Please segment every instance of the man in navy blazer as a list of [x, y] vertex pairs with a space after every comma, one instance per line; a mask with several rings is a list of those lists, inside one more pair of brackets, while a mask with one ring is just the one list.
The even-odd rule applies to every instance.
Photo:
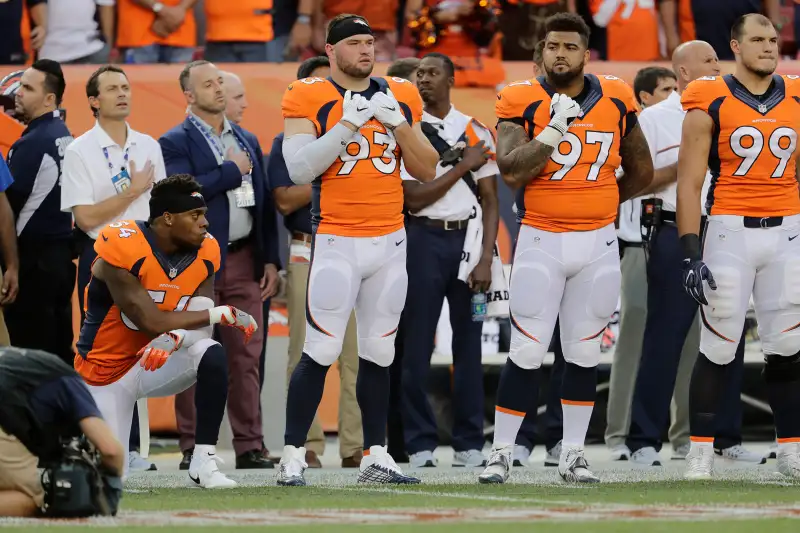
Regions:
[[[242, 337], [220, 330], [219, 337], [228, 355], [230, 383], [228, 403], [228, 414], [234, 436], [233, 444], [237, 468], [273, 468], [273, 463], [261, 455], [263, 435], [260, 411], [260, 374], [259, 367], [264, 331], [263, 302], [277, 291], [280, 264], [274, 203], [266, 186], [262, 152], [255, 137], [225, 118], [226, 100], [222, 73], [208, 61], [195, 61], [186, 65], [180, 76], [180, 84], [189, 106], [186, 120], [159, 138], [168, 175], [186, 173], [193, 175], [203, 187], [202, 193], [208, 206], [209, 232], [221, 243], [222, 267], [215, 281], [216, 299], [241, 309], [257, 319], [259, 329], [246, 345]], [[176, 413], [183, 457], [181, 468], [188, 468], [194, 445], [194, 390], [190, 389], [176, 397]]]

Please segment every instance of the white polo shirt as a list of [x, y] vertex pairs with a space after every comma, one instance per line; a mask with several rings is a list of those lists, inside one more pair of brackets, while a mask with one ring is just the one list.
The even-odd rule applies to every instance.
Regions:
[[[475, 196], [468, 185], [463, 179], [459, 179], [439, 200], [417, 212], [410, 214], [414, 216], [420, 216], [434, 219], [450, 221], [466, 220], [472, 215], [472, 208], [475, 202]], [[423, 111], [422, 120], [436, 127], [441, 137], [451, 146], [457, 143], [469, 126], [477, 138], [470, 141], [474, 143], [482, 140], [494, 156], [496, 152], [496, 146], [491, 132], [468, 116], [460, 112], [452, 106], [449, 112], [442, 120]], [[495, 160], [491, 159], [472, 175], [476, 181], [483, 178], [498, 175], [499, 171]], [[444, 167], [439, 163], [436, 170], [437, 179], [453, 167]], [[406, 180], [415, 180], [402, 168], [401, 177]]]
[[[125, 147], [118, 146], [97, 122], [93, 128], [73, 141], [67, 148], [63, 161], [61, 191], [61, 211], [72, 211], [73, 207], [81, 205], [94, 205], [117, 194], [112, 178], [124, 168], [130, 173], [130, 162], [134, 162], [138, 171], [142, 169], [149, 160], [154, 167], [155, 183], [166, 177], [165, 165], [159, 144], [154, 138], [131, 129], [129, 125]], [[145, 220], [149, 217], [149, 206], [150, 192], [147, 191], [134, 200], [116, 220], [134, 219]], [[115, 220], [109, 221], [87, 233], [91, 238], [96, 239], [100, 229], [106, 224]], [[128, 152], [128, 163], [125, 162], [125, 152]], [[104, 154], [104, 147], [108, 153], [108, 160]]]
[[[682, 125], [686, 113], [681, 106], [681, 95], [674, 91], [667, 99], [643, 110], [638, 118], [638, 122], [647, 140], [655, 170], [677, 163], [682, 133]], [[636, 198], [622, 204], [620, 210], [620, 226], [618, 232], [619, 238], [633, 242], [641, 242], [639, 217], [641, 198]], [[647, 197], [661, 198], [663, 211], [675, 213], [677, 202], [677, 183], [675, 181], [663, 190]], [[710, 173], [707, 171], [701, 197], [702, 214], [707, 214], [705, 205], [711, 178]], [[639, 240], [633, 240], [636, 235]]]
[[46, 37], [39, 54], [39, 58], [65, 62], [72, 61], [89, 56], [101, 50], [104, 44], [100, 37], [98, 25], [95, 19], [96, 6], [115, 6], [115, 0], [48, 0], [47, 5], [48, 12]]

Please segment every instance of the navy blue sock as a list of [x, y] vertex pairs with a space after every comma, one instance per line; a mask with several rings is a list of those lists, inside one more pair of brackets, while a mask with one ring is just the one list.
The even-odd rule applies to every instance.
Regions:
[[697, 359], [690, 382], [690, 435], [692, 439], [712, 442], [716, 432], [716, 418], [721, 400], [728, 385], [728, 378], [730, 365], [719, 365], [711, 361], [701, 352]]
[[586, 368], [566, 361], [565, 369], [561, 386], [561, 395], [562, 403], [577, 402], [583, 403], [595, 401], [597, 380], [597, 367]]
[[372, 445], [386, 445], [386, 434], [389, 405], [389, 398], [390, 376], [388, 367], [382, 367], [370, 361], [360, 358], [357, 380], [356, 393], [362, 416], [362, 421], [364, 441], [364, 449], [368, 450]]
[[800, 391], [800, 353], [793, 356], [783, 356], [772, 354], [766, 354], [765, 358], [766, 362], [763, 373], [767, 386], [768, 399], [773, 413], [778, 443], [791, 442], [800, 437]]
[[538, 374], [538, 369], [524, 369], [520, 367], [509, 358], [503, 368], [498, 386], [496, 405], [503, 410], [512, 411], [523, 416], [538, 404], [538, 387], [539, 383]]
[[217, 343], [208, 348], [203, 355], [197, 370], [197, 382], [195, 395], [196, 421], [195, 441], [197, 445], [216, 445], [219, 437], [219, 431], [224, 415], [228, 392], [228, 365], [226, 355], [222, 346]]
[[285, 444], [297, 447], [303, 447], [307, 439], [308, 432], [315, 416], [323, 395], [325, 379], [329, 366], [322, 365], [313, 360], [308, 354], [303, 353], [291, 376], [287, 396], [286, 415]]

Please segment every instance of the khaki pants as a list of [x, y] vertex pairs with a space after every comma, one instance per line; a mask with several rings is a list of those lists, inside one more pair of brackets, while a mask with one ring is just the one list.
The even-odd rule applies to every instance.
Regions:
[[30, 496], [38, 507], [42, 506], [44, 494], [41, 484], [40, 475], [37, 469], [38, 461], [18, 439], [5, 433], [0, 428], [0, 491], [9, 490], [21, 492]]
[[[342, 350], [338, 363], [340, 378], [340, 394], [338, 424], [338, 430], [341, 458], [351, 457], [363, 449], [363, 435], [360, 409], [356, 397], [356, 382], [358, 370], [358, 356], [355, 314], [351, 314], [347, 327]], [[301, 358], [305, 339], [306, 319], [305, 307], [309, 268], [309, 263], [292, 261], [287, 268], [287, 293], [288, 315], [290, 330], [289, 353], [289, 362], [287, 372], [287, 386], [292, 373]], [[325, 437], [319, 418], [315, 417], [310, 429], [305, 446], [307, 450], [315, 452], [319, 456], [324, 455]]]

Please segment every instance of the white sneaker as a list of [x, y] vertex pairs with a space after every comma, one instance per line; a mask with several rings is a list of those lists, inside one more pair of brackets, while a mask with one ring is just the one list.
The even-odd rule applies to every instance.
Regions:
[[527, 466], [529, 462], [531, 451], [526, 447], [522, 445], [514, 445], [513, 454], [513, 467], [520, 467]]
[[589, 466], [584, 456], [584, 449], [581, 447], [573, 447], [567, 448], [563, 446], [558, 466], [558, 471], [563, 480], [567, 482], [588, 483], [596, 483], [600, 482], [599, 478], [589, 470]]
[[780, 444], [777, 454], [777, 471], [784, 476], [797, 479], [800, 479], [800, 443]]
[[129, 452], [128, 470], [132, 472], [152, 471], [156, 471], [157, 469], [156, 465], [148, 460], [141, 457], [140, 453], [135, 451]]
[[400, 484], [416, 484], [421, 483], [419, 479], [414, 477], [405, 475], [388, 453], [386, 446], [372, 445], [369, 450], [369, 453], [363, 456], [360, 466], [360, 473], [357, 479], [359, 483]]
[[308, 466], [305, 460], [306, 450], [303, 446], [298, 448], [290, 445], [285, 445], [279, 465], [277, 484], [281, 486], [305, 486], [304, 471]]
[[747, 463], [755, 465], [765, 464], [767, 461], [766, 457], [750, 451], [745, 448], [741, 443], [721, 450], [715, 450], [715, 454], [723, 457], [724, 459], [741, 463]]
[[765, 458], [770, 459], [775, 459], [777, 458], [778, 448], [779, 447], [777, 441], [774, 441], [770, 446], [768, 450], [765, 455]]
[[438, 462], [434, 455], [432, 451], [422, 451], [409, 455], [409, 464], [411, 468], [436, 467], [438, 464]]
[[685, 478], [689, 480], [707, 480], [712, 479], [713, 475], [714, 453], [713, 446], [709, 445], [692, 445], [686, 457], [687, 467], [685, 474]]
[[487, 463], [486, 457], [484, 455], [481, 450], [474, 449], [458, 452], [454, 452], [453, 467], [485, 467]]
[[488, 459], [486, 468], [479, 476], [479, 482], [483, 484], [502, 484], [508, 479], [511, 462], [512, 451], [515, 445], [509, 445], [498, 448], [492, 448]]
[[674, 448], [672, 453], [671, 460], [681, 460], [681, 461], [685, 460], [689, 452], [691, 447], [690, 443], [686, 443], [681, 445], [676, 448]]
[[634, 451], [631, 455], [631, 462], [643, 466], [661, 466], [661, 459], [659, 454], [654, 447], [645, 447]]
[[559, 466], [560, 462], [560, 457], [562, 453], [562, 441], [559, 441], [555, 446], [547, 450], [544, 462], [544, 466], [549, 467], [555, 467]]
[[238, 483], [224, 475], [219, 469], [219, 465], [224, 464], [224, 460], [216, 454], [213, 446], [209, 446], [207, 450], [203, 446], [196, 445], [188, 472], [189, 478], [197, 485], [202, 488], [211, 489], [224, 489], [237, 487]]
[[610, 451], [612, 461], [628, 461], [631, 456], [631, 452], [629, 448], [624, 444], [613, 446]]

